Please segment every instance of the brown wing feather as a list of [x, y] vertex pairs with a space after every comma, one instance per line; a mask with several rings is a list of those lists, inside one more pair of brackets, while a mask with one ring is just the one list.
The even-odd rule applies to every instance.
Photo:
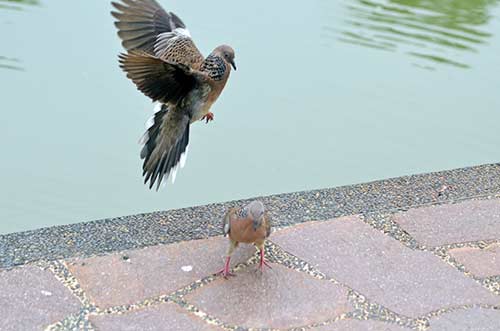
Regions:
[[158, 40], [154, 47], [156, 56], [169, 62], [180, 63], [190, 67], [195, 70], [199, 70], [204, 60], [203, 56], [190, 37], [177, 33], [173, 32], [171, 33], [166, 33], [158, 35]]
[[173, 13], [165, 11], [155, 0], [120, 0], [124, 3], [116, 2], [111, 3], [118, 10], [110, 12], [117, 20], [114, 25], [118, 28], [118, 35], [122, 40], [123, 47], [128, 51], [139, 50], [163, 59], [169, 62], [180, 63], [198, 70], [205, 59], [190, 37], [185, 25], [180, 18]]
[[171, 63], [165, 61], [147, 53], [138, 51], [132, 51], [127, 54], [122, 53], [119, 57], [120, 67], [127, 73], [127, 77], [133, 81], [139, 90], [154, 101], [159, 101], [163, 103], [170, 103], [175, 104], [192, 89], [199, 83], [200, 76], [187, 67], [181, 64]]
[[118, 34], [122, 41], [123, 47], [127, 50], [141, 50], [154, 55], [154, 46], [157, 41], [157, 38], [161, 33], [170, 32], [177, 28], [186, 28], [181, 19], [173, 13], [165, 11], [155, 0], [121, 0], [121, 2], [112, 2], [113, 7], [118, 11], [111, 11], [112, 16], [116, 18], [115, 26], [119, 29]]

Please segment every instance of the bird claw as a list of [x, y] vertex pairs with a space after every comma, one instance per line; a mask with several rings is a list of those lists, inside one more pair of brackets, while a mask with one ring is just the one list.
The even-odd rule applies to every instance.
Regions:
[[269, 263], [265, 260], [261, 260], [259, 264], [259, 267], [255, 270], [258, 271], [259, 271], [263, 273], [264, 271], [264, 266], [268, 267], [269, 269], [273, 269]]
[[220, 275], [222, 276], [226, 279], [228, 279], [228, 277], [234, 277], [237, 275], [233, 273], [228, 270], [229, 269], [223, 268], [223, 269], [216, 273], [216, 275]]
[[273, 269], [269, 263], [265, 260], [263, 260], [260, 266], [261, 268], [262, 269], [264, 265], [268, 267], [269, 269]]
[[264, 269], [264, 265], [271, 269], [273, 268], [268, 264], [268, 263], [265, 258], [264, 250], [263, 246], [260, 250], [260, 258], [259, 269], [260, 269], [262, 273]]
[[201, 120], [204, 120], [205, 118], [207, 124], [209, 121], [213, 121], [214, 119], [214, 114], [212, 112], [208, 112], [207, 114], [203, 116]]

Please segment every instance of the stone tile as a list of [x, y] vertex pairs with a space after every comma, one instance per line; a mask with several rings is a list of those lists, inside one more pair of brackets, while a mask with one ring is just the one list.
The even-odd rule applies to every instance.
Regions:
[[449, 251], [450, 255], [465, 266], [470, 271], [475, 275], [479, 277], [488, 277], [498, 275], [500, 275], [500, 244], [493, 244], [484, 249], [466, 247], [462, 248], [453, 249]]
[[500, 239], [500, 199], [493, 199], [491, 200], [472, 200], [455, 204], [443, 205], [412, 209], [403, 213], [399, 213], [394, 216], [394, 220], [405, 230], [413, 236], [419, 244], [432, 247], [455, 243], [468, 242], [481, 240]]
[[173, 303], [165, 303], [155, 306], [151, 306], [140, 310], [128, 312], [124, 314], [108, 315], [94, 316], [90, 316], [90, 320], [97, 330], [115, 331], [158, 331], [162, 330], [175, 331], [222, 330], [221, 328], [208, 324], [200, 318]]
[[0, 272], [0, 330], [4, 331], [11, 330], [39, 330], [62, 319], [67, 315], [78, 312], [81, 306], [77, 298], [58, 281], [50, 271], [44, 270], [36, 267], [28, 266]]
[[372, 320], [367, 320], [345, 319], [346, 320], [341, 320], [328, 325], [310, 329], [312, 331], [371, 331], [410, 331], [410, 329], [400, 326], [396, 324], [388, 323], [380, 321]]
[[413, 317], [417, 317], [434, 310], [444, 307], [475, 303], [496, 304], [500, 303], [500, 299], [477, 283], [429, 252], [411, 250], [392, 238], [371, 227], [355, 216], [351, 216], [324, 222], [310, 222], [284, 229], [273, 234], [272, 240], [287, 251], [307, 261], [335, 279], [359, 291], [370, 299], [396, 312]]
[[500, 310], [473, 308], [475, 309], [459, 310], [444, 314], [430, 320], [430, 327], [429, 331], [498, 331], [500, 328]]
[[347, 302], [347, 293], [346, 289], [329, 281], [316, 279], [304, 273], [289, 269], [280, 265], [273, 264], [273, 269], [267, 269], [262, 273], [251, 267], [240, 274], [227, 280], [221, 278], [201, 288], [186, 296], [187, 301], [193, 304], [205, 312], [233, 325], [256, 328], [261, 327], [282, 328], [302, 326], [334, 317], [353, 309]]
[[[152, 297], [170, 293], [197, 280], [221, 270], [224, 263], [223, 259], [228, 247], [228, 239], [221, 237], [215, 237], [209, 239], [184, 242], [168, 245], [155, 246], [142, 249], [126, 251], [121, 253], [84, 259], [73, 260], [67, 265], [91, 300], [100, 307], [108, 307], [118, 305], [131, 304]], [[233, 266], [250, 258], [255, 251], [254, 247], [250, 245], [243, 245], [236, 250], [232, 262]]]

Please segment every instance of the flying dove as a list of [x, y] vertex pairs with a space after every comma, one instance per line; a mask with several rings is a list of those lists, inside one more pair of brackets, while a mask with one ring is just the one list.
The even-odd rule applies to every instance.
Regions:
[[242, 208], [232, 208], [224, 216], [223, 228], [224, 236], [229, 235], [230, 244], [224, 267], [218, 274], [222, 274], [226, 278], [229, 276], [234, 276], [229, 269], [231, 256], [235, 248], [241, 243], [253, 243], [260, 251], [260, 260], [259, 267], [262, 272], [264, 265], [271, 268], [264, 257], [264, 251], [265, 241], [269, 236], [271, 232], [271, 223], [263, 205], [262, 201], [254, 201]]
[[111, 12], [112, 16], [117, 19], [115, 23], [124, 48], [128, 51], [119, 55], [120, 66], [141, 92], [160, 105], [151, 120], [149, 127], [141, 140], [143, 147], [139, 156], [144, 159], [143, 168], [144, 183], [149, 182], [150, 189], [157, 183], [157, 190], [163, 178], [168, 178], [171, 173], [173, 182], [178, 168], [183, 166], [188, 148], [190, 123], [200, 120], [213, 120], [213, 114], [209, 110], [221, 93], [229, 77], [232, 66], [236, 71], [234, 50], [228, 45], [217, 46], [208, 57], [204, 58], [191, 38], [190, 34], [182, 20], [172, 12], [167, 12], [154, 0], [121, 0], [121, 2], [111, 2], [116, 11]]

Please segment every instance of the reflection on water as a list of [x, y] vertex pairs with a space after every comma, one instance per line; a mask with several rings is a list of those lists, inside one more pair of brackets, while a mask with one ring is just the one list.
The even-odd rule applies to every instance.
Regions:
[[[417, 59], [425, 60], [429, 63], [450, 65], [460, 68], [469, 68], [468, 64], [463, 61], [463, 52], [477, 52], [480, 44], [486, 43], [493, 34], [483, 30], [490, 17], [489, 12], [492, 6], [498, 4], [498, 0], [386, 0], [357, 0], [345, 2], [348, 17], [344, 21], [345, 25], [339, 30], [329, 26], [324, 26], [324, 36], [331, 37], [346, 43], [383, 50], [403, 52]], [[418, 66], [429, 69], [433, 66], [417, 64]]]
[[4, 8], [7, 9], [11, 9], [22, 10], [22, 5], [38, 5], [40, 1], [36, 0], [0, 0], [0, 9]]
[[18, 70], [22, 71], [24, 69], [23, 68], [19, 66], [19, 60], [15, 58], [10, 58], [2, 56], [0, 56], [0, 68], [7, 69]]
[[[0, 0], [0, 10], [22, 10], [24, 5], [39, 5], [39, 0]], [[5, 69], [18, 70], [22, 71], [23, 69], [20, 65], [19, 67], [20, 60], [16, 58], [13, 58], [0, 55], [0, 69]]]

